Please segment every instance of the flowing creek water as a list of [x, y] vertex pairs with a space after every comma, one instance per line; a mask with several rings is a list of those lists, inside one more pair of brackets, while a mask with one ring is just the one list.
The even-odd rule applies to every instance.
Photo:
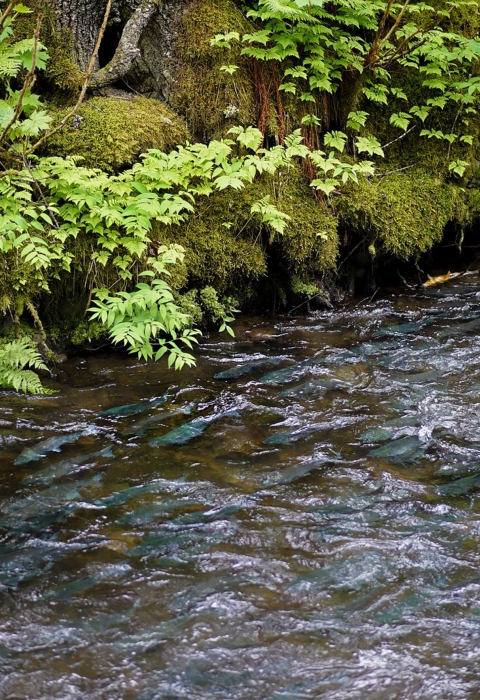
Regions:
[[57, 395], [30, 398], [4, 393], [0, 423], [0, 698], [10, 699], [255, 700], [348, 699], [461, 699], [480, 696], [480, 279], [472, 275], [438, 289], [362, 303], [345, 312], [313, 314], [305, 318], [249, 319], [237, 324], [235, 340], [222, 335], [203, 340], [196, 368], [177, 373], [121, 355], [95, 356], [68, 361], [50, 383]]

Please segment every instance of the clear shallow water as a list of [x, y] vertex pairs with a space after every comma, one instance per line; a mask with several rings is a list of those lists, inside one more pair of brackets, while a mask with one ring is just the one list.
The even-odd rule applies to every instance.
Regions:
[[[203, 342], [197, 369], [177, 374], [121, 356], [93, 356], [63, 365], [51, 385], [60, 391], [53, 397], [26, 398], [3, 394], [0, 421], [0, 698], [176, 700], [300, 700], [304, 698], [445, 699], [477, 698], [480, 694], [480, 362], [480, 280], [470, 276], [458, 284], [411, 296], [364, 303], [347, 312], [265, 322], [252, 318], [237, 326], [237, 338], [213, 337]], [[191, 420], [203, 429], [195, 436], [175, 433], [170, 444], [148, 444]], [[126, 415], [98, 415], [109, 408], [162, 398]], [[214, 379], [215, 374], [253, 362], [239, 379]], [[84, 432], [74, 441], [34, 448], [44, 440]], [[36, 460], [26, 461], [29, 448], [37, 449]]]

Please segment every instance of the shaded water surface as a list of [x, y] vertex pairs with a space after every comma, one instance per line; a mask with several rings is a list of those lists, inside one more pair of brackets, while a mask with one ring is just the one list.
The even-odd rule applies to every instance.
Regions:
[[440, 290], [364, 303], [347, 312], [265, 322], [253, 319], [238, 327], [236, 340], [216, 336], [203, 343], [197, 369], [177, 374], [121, 356], [93, 356], [66, 364], [50, 384], [60, 392], [52, 397], [25, 398], [3, 394], [0, 431], [0, 698], [187, 700], [413, 699], [459, 699], [480, 697], [480, 281], [474, 276]]

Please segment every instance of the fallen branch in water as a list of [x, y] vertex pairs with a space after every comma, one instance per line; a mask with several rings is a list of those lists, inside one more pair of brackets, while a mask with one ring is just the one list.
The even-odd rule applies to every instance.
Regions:
[[466, 273], [459, 272], [453, 273], [448, 272], [446, 274], [434, 277], [427, 275], [428, 279], [422, 286], [425, 287], [429, 287], [439, 285], [457, 277], [462, 276]]

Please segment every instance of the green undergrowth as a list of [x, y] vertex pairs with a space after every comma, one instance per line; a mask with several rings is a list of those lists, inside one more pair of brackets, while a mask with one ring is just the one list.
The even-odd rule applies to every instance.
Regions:
[[45, 316], [45, 328], [48, 338], [49, 344], [60, 349], [61, 351], [76, 352], [86, 347], [90, 346], [94, 347], [108, 343], [108, 334], [104, 326], [100, 322], [90, 320], [79, 313], [62, 317], [57, 314], [53, 314], [50, 308]]
[[[78, 155], [83, 158], [82, 164], [88, 167], [98, 167], [110, 173], [132, 165], [138, 158], [140, 154], [151, 148], [168, 151], [178, 144], [185, 142], [188, 135], [184, 122], [165, 104], [157, 100], [138, 96], [132, 98], [128, 95], [126, 99], [115, 97], [94, 97], [81, 106], [76, 117], [72, 119], [61, 131], [48, 140], [48, 154], [58, 156]], [[51, 110], [57, 123], [68, 113], [69, 108]]]
[[[282, 261], [288, 275], [299, 275], [303, 278], [319, 275], [335, 266], [338, 248], [337, 219], [317, 203], [298, 168], [294, 167], [276, 176], [264, 176], [240, 192], [227, 190], [213, 194], [208, 200], [201, 202], [189, 220], [180, 226], [167, 228], [156, 225], [156, 235], [162, 243], [178, 243], [185, 248], [184, 265], [172, 271], [171, 284], [178, 289], [191, 287], [198, 289], [208, 286], [214, 288], [220, 296], [233, 295], [243, 304], [250, 299], [258, 281], [267, 274], [269, 257], [273, 254]], [[272, 234], [251, 211], [251, 204], [265, 197], [270, 197], [270, 201], [290, 217], [283, 234]]]
[[[45, 327], [49, 344], [74, 353], [84, 348], [91, 346], [96, 347], [108, 344], [108, 334], [103, 324], [84, 317], [78, 309], [70, 308], [68, 313], [59, 309], [55, 311], [50, 308], [46, 311], [46, 323]], [[220, 296], [214, 287], [207, 286], [202, 288], [193, 288], [187, 291], [174, 293], [175, 302], [181, 312], [189, 315], [192, 325], [204, 329], [216, 328], [222, 319], [233, 316], [239, 304], [237, 298], [227, 295]]]
[[[374, 134], [384, 148], [385, 158], [376, 163], [379, 173], [402, 168], [414, 168], [421, 169], [461, 185], [467, 181], [475, 168], [475, 163], [479, 155], [480, 120], [476, 112], [465, 115], [455, 104], [447, 103], [443, 110], [431, 111], [428, 125], [430, 130], [447, 133], [453, 131], [455, 126], [460, 134], [472, 136], [472, 144], [467, 143], [458, 139], [450, 143], [441, 138], [420, 136], [424, 123], [408, 124], [408, 129], [402, 130], [390, 123], [389, 112], [394, 108], [399, 112], [407, 112], [414, 105], [422, 101], [422, 81], [420, 76], [404, 75], [400, 72], [396, 77], [396, 84], [404, 93], [407, 99], [394, 98], [389, 105], [375, 105], [373, 110], [366, 99], [359, 105], [363, 109], [370, 109], [371, 115], [368, 125], [369, 133]], [[460, 180], [452, 175], [448, 165], [454, 160], [461, 160], [467, 165]]]
[[191, 318], [193, 324], [205, 328], [213, 327], [217, 325], [219, 321], [228, 318], [233, 319], [234, 314], [237, 312], [238, 301], [235, 297], [229, 296], [220, 297], [214, 287], [208, 286], [200, 290], [195, 288], [183, 294], [178, 294], [176, 300], [182, 312], [187, 313]]

